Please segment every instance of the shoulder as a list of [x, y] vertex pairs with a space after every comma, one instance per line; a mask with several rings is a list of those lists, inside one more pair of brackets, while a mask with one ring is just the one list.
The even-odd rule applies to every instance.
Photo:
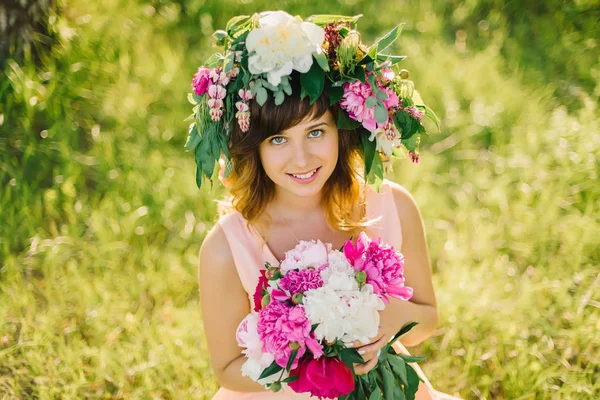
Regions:
[[409, 222], [413, 223], [421, 220], [420, 212], [414, 196], [403, 186], [394, 182], [385, 180], [390, 189], [392, 195], [400, 218], [402, 222]]
[[226, 235], [222, 225], [223, 221], [219, 220], [208, 233], [201, 245], [199, 259], [199, 274], [210, 270], [211, 274], [218, 273], [229, 273], [234, 272], [235, 266], [232, 252]]

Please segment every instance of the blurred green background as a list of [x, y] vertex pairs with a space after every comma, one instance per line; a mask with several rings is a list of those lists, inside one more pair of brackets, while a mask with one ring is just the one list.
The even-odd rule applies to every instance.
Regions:
[[220, 186], [195, 188], [193, 156], [183, 151], [191, 107], [186, 99], [195, 70], [214, 50], [209, 36], [232, 16], [277, 8], [305, 16], [317, 13], [365, 14], [358, 24], [367, 45], [400, 21], [407, 25], [393, 52], [409, 56], [400, 66], [408, 69], [423, 97], [442, 119], [442, 130], [424, 140], [420, 165], [399, 159], [390, 178], [409, 188], [419, 203], [426, 224], [441, 319], [436, 335], [413, 351], [428, 357], [422, 365], [437, 389], [472, 399], [583, 399], [600, 397], [600, 189], [598, 174], [600, 162], [600, 5], [598, 1], [405, 0], [284, 1], [276, 4], [265, 0], [41, 1], [7, 1], [0, 9], [0, 160], [0, 399], [77, 399], [90, 398], [209, 399], [217, 388], [207, 355], [198, 299], [196, 272], [200, 243], [215, 221], [215, 200], [225, 193]]

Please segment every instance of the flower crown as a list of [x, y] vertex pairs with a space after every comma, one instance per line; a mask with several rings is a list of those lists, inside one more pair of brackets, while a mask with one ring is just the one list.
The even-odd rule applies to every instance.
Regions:
[[301, 98], [308, 96], [312, 105], [325, 91], [331, 104], [339, 104], [337, 125], [339, 129], [353, 130], [360, 135], [365, 161], [365, 180], [377, 191], [383, 178], [383, 162], [402, 154], [401, 146], [405, 148], [411, 160], [416, 163], [419, 159], [417, 148], [425, 129], [421, 121], [424, 116], [430, 119], [439, 127], [435, 114], [423, 103], [405, 69], [396, 74], [392, 68], [406, 57], [384, 53], [400, 35], [403, 24], [398, 25], [370, 47], [364, 46], [355, 27], [360, 16], [314, 15], [304, 20], [280, 11], [233, 17], [227, 24], [225, 31], [216, 31], [213, 36], [217, 44], [225, 48], [224, 54], [213, 54], [193, 77], [192, 85], [193, 91], [187, 97], [194, 107], [186, 145], [187, 151], [195, 151], [196, 171], [196, 184], [200, 188], [203, 174], [211, 181], [216, 162], [223, 156], [225, 160], [224, 178], [227, 178], [231, 169], [229, 146], [233, 124], [237, 123], [242, 132], [248, 132], [251, 123], [249, 103], [254, 100], [261, 107], [271, 95], [275, 105], [280, 105], [292, 92], [290, 77], [294, 69], [300, 73]]

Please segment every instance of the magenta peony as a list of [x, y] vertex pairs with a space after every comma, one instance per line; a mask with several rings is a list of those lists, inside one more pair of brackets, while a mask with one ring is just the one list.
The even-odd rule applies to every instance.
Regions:
[[208, 88], [211, 83], [210, 75], [211, 69], [203, 67], [200, 67], [198, 71], [193, 78], [192, 87], [195, 93], [200, 96], [207, 92]]
[[254, 304], [254, 311], [258, 312], [261, 308], [261, 303], [263, 296], [262, 291], [264, 287], [265, 290], [268, 286], [268, 280], [265, 275], [266, 271], [267, 270], [261, 270], [260, 273], [261, 274], [259, 278], [258, 283], [255, 289], [255, 292], [253, 296]]
[[297, 356], [292, 364], [292, 368], [296, 368], [298, 364], [298, 360], [305, 354], [307, 346], [312, 351], [315, 358], [322, 356], [322, 347], [317, 341], [311, 333], [311, 324], [306, 315], [303, 307], [293, 306], [283, 303], [277, 301], [273, 301], [259, 312], [258, 334], [264, 345], [262, 350], [273, 354], [278, 365], [285, 368], [292, 353], [291, 343], [295, 343], [299, 344]]
[[298, 375], [298, 379], [288, 384], [295, 392], [300, 393], [306, 392], [321, 399], [325, 398], [332, 399], [348, 394], [354, 390], [354, 378], [350, 368], [336, 357], [323, 357], [316, 359], [302, 360], [296, 369], [290, 371], [290, 376]]
[[317, 269], [309, 269], [297, 271], [293, 270], [288, 272], [281, 280], [279, 284], [282, 289], [289, 291], [291, 295], [298, 293], [303, 293], [310, 289], [316, 289], [323, 286], [323, 280], [321, 277], [320, 272], [322, 268]]
[[412, 297], [413, 289], [404, 285], [405, 281], [403, 273], [404, 257], [401, 253], [395, 251], [393, 247], [387, 244], [382, 244], [381, 238], [371, 240], [363, 231], [358, 236], [355, 247], [350, 240], [344, 245], [344, 254], [348, 260], [354, 267], [355, 271], [365, 271], [367, 278], [365, 283], [373, 285], [373, 292], [379, 295], [386, 304], [389, 304], [388, 295], [403, 300], [408, 300]]

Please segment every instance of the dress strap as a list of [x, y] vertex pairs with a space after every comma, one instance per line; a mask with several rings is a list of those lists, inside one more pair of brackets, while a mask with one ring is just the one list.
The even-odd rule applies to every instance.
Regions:
[[249, 295], [250, 301], [253, 294], [260, 275], [260, 270], [264, 268], [264, 262], [261, 249], [257, 241], [248, 229], [246, 222], [239, 212], [235, 211], [221, 217], [218, 221], [222, 228], [227, 238], [241, 283]]
[[397, 208], [392, 189], [393, 186], [399, 186], [399, 185], [384, 178], [378, 194], [367, 185], [367, 216], [371, 219], [381, 217], [380, 221], [369, 228], [372, 237], [380, 237], [386, 242], [394, 246], [396, 250], [401, 251], [402, 247], [402, 232], [400, 220], [398, 213]]

